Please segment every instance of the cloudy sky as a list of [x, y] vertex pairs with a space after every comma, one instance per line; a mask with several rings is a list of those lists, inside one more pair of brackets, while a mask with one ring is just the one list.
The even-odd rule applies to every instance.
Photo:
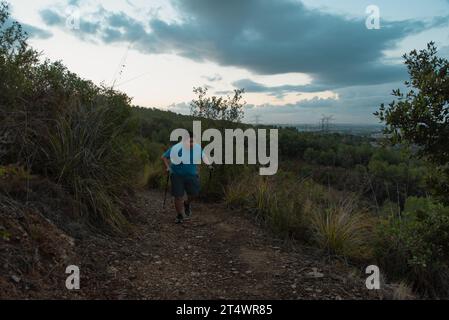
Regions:
[[[55, 60], [61, 60], [74, 72], [97, 83], [112, 85], [133, 97], [133, 104], [189, 113], [188, 105], [194, 96], [191, 89], [195, 86], [208, 86], [211, 94], [224, 95], [236, 88], [246, 89], [245, 99], [248, 103], [246, 121], [252, 122], [257, 115], [263, 123], [316, 123], [323, 114], [333, 115], [337, 123], [376, 123], [377, 119], [372, 114], [382, 102], [391, 102], [391, 89], [399, 87], [408, 78], [401, 59], [402, 54], [415, 48], [422, 49], [431, 40], [436, 41], [442, 56], [449, 56], [449, 0], [339, 0], [107, 0], [10, 0], [13, 18], [23, 23], [31, 38], [30, 43], [46, 57]], [[368, 29], [365, 21], [371, 22], [366, 7], [376, 5], [380, 12], [380, 29]]]

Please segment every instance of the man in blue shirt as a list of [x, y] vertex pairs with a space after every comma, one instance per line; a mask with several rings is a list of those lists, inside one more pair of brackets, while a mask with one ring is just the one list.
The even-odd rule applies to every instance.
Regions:
[[[204, 154], [200, 145], [195, 143], [193, 138], [193, 134], [189, 130], [189, 138], [182, 141], [168, 149], [161, 157], [165, 165], [171, 181], [171, 192], [174, 198], [174, 203], [177, 214], [176, 223], [182, 223], [184, 219], [190, 218], [192, 214], [191, 207], [192, 201], [199, 195], [200, 189], [200, 181], [198, 171], [198, 165], [202, 160], [212, 169], [210, 162]], [[187, 198], [184, 202], [184, 196], [187, 192]]]

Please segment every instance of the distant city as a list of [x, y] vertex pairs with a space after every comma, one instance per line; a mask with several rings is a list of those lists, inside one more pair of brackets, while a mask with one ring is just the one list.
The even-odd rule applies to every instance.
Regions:
[[377, 136], [382, 135], [384, 125], [380, 124], [354, 124], [322, 123], [317, 123], [313, 124], [276, 124], [277, 126], [284, 127], [288, 127], [295, 128], [299, 131], [304, 132], [320, 132], [339, 133], [356, 135], [371, 136]]

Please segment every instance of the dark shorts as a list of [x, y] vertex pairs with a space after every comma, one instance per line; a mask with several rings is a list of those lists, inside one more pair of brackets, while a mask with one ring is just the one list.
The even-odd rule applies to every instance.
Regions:
[[186, 192], [190, 196], [198, 196], [200, 191], [200, 181], [198, 175], [192, 176], [184, 176], [173, 174], [171, 174], [171, 191], [173, 196], [178, 198], [183, 197]]

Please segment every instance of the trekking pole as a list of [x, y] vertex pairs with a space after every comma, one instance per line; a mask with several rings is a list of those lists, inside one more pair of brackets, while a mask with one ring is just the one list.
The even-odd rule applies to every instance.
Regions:
[[163, 205], [163, 209], [165, 209], [166, 202], [168, 190], [169, 179], [170, 177], [170, 173], [171, 172], [167, 171], [167, 176], [165, 188], [164, 199]]
[[212, 178], [212, 173], [214, 169], [212, 165], [210, 165], [209, 168], [209, 178], [208, 185], [210, 185]]

